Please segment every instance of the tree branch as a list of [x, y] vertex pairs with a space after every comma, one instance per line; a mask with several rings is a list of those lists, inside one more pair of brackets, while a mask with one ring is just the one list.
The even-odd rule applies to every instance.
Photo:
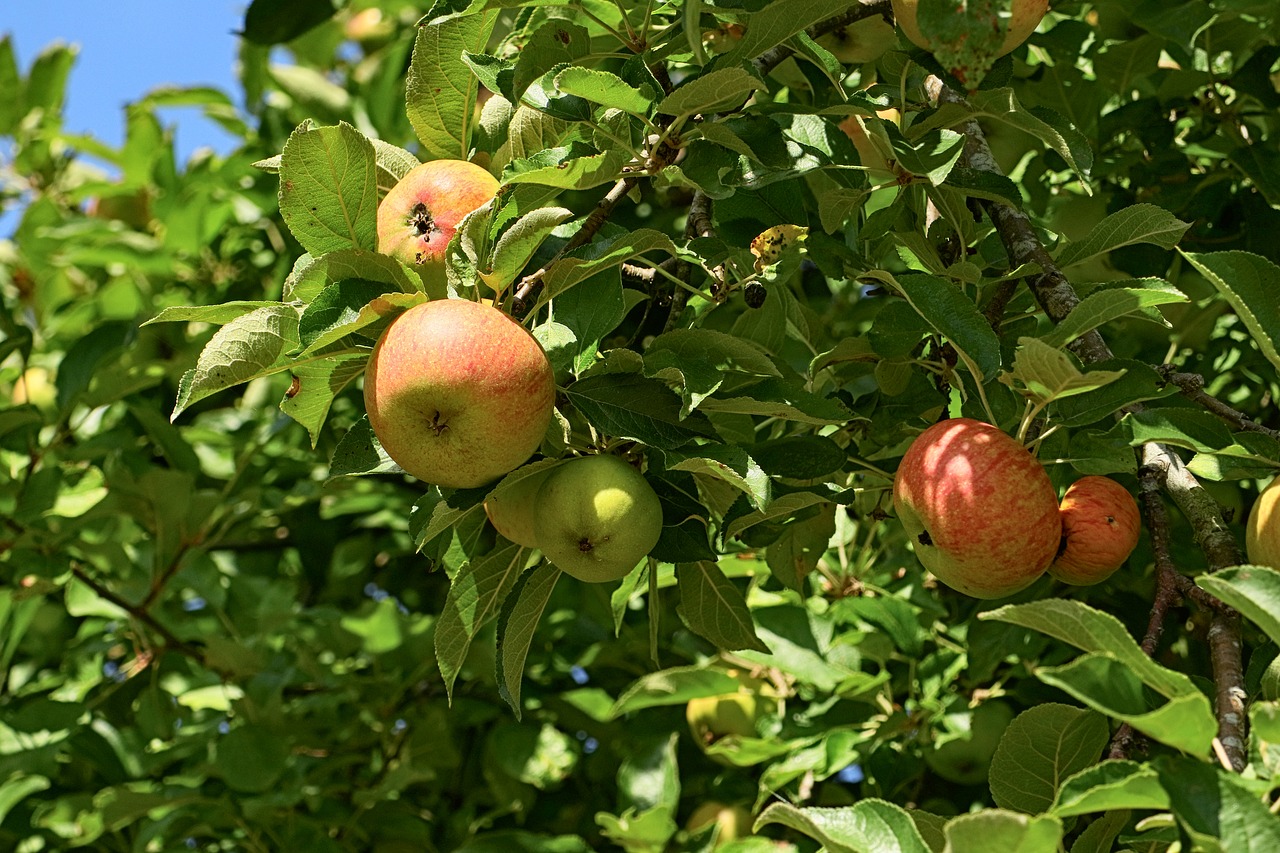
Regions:
[[[1181, 458], [1168, 446], [1148, 442], [1140, 448], [1144, 466], [1149, 467], [1192, 526], [1197, 544], [1203, 550], [1212, 571], [1241, 563], [1241, 555], [1218, 504], [1186, 468]], [[1061, 323], [1081, 300], [1071, 284], [1045, 248], [1028, 216], [1007, 204], [983, 200], [982, 205], [990, 217], [1009, 256], [1011, 267], [1034, 263], [1041, 271], [1025, 280], [1037, 302], [1055, 324]], [[1239, 617], [1222, 606], [1213, 608], [1209, 640], [1217, 697], [1215, 709], [1219, 725], [1218, 741], [1232, 768], [1242, 769], [1246, 762], [1243, 674]], [[966, 139], [963, 161], [968, 167], [998, 174], [1002, 172], [976, 119], [968, 119], [960, 124]], [[1096, 329], [1070, 343], [1069, 347], [1084, 363], [1096, 363], [1113, 357], [1109, 347]], [[931, 96], [941, 104], [967, 105], [963, 97], [932, 76], [927, 84]], [[1137, 403], [1122, 410], [1129, 413], [1143, 410]], [[1187, 581], [1178, 586], [1199, 588]]]
[[[833, 32], [857, 21], [876, 16], [880, 16], [890, 23], [893, 21], [891, 0], [860, 0], [845, 12], [822, 21], [806, 29], [806, 34], [815, 39], [828, 33]], [[765, 76], [777, 66], [795, 53], [794, 49], [785, 45], [778, 45], [753, 59], [753, 65], [760, 76]]]
[[1199, 404], [1207, 410], [1220, 418], [1237, 430], [1256, 432], [1280, 441], [1280, 431], [1269, 428], [1252, 420], [1242, 413], [1204, 391], [1205, 382], [1204, 377], [1198, 374], [1179, 372], [1174, 365], [1165, 364], [1156, 368], [1166, 382], [1176, 386], [1185, 397]]

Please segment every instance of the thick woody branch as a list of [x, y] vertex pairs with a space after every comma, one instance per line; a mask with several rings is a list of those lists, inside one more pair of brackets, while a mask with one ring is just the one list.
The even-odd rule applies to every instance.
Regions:
[[[1143, 467], [1149, 468], [1192, 526], [1197, 543], [1204, 553], [1212, 571], [1239, 563], [1242, 557], [1217, 503], [1186, 468], [1182, 460], [1169, 446], [1149, 442], [1140, 449]], [[1219, 725], [1217, 748], [1232, 768], [1242, 770], [1247, 758], [1245, 733], [1243, 673], [1239, 616], [1220, 605], [1214, 609], [1208, 638], [1216, 688], [1216, 713]], [[1081, 299], [1044, 246], [1028, 216], [1009, 205], [993, 202], [982, 202], [1008, 253], [1012, 268], [1034, 262], [1041, 271], [1025, 279], [1036, 300], [1052, 321], [1060, 324]], [[976, 119], [968, 119], [959, 128], [967, 136], [963, 161], [971, 168], [1003, 174]], [[1087, 364], [1110, 359], [1113, 352], [1095, 329], [1070, 344], [1071, 350]], [[931, 77], [930, 94], [941, 104], [966, 104], [962, 96]], [[1189, 594], [1194, 585], [1177, 571], [1173, 580]], [[1153, 620], [1163, 623], [1163, 615], [1153, 614]], [[1140, 411], [1135, 404], [1126, 411]], [[1209, 598], [1200, 591], [1199, 601]]]

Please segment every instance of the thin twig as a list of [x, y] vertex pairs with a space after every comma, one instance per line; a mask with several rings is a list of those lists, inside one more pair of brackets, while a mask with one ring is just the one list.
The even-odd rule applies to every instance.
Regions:
[[1157, 368], [1164, 381], [1177, 387], [1181, 394], [1220, 418], [1237, 430], [1256, 432], [1280, 441], [1280, 430], [1271, 429], [1252, 420], [1246, 415], [1204, 391], [1205, 383], [1204, 377], [1195, 373], [1178, 372], [1174, 365], [1164, 364]]

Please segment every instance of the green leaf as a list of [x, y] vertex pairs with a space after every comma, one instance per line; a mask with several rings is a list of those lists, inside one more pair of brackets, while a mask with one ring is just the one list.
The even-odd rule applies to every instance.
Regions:
[[798, 435], [755, 444], [749, 447], [749, 452], [763, 470], [771, 476], [802, 480], [810, 480], [828, 476], [842, 470], [847, 458], [846, 450], [829, 437], [817, 435]]
[[1168, 793], [1174, 815], [1190, 836], [1196, 849], [1229, 851], [1233, 853], [1268, 853], [1280, 849], [1280, 819], [1270, 812], [1259, 796], [1241, 783], [1236, 775], [1204, 762], [1181, 757], [1161, 756], [1154, 761], [1162, 785]]
[[464, 662], [471, 643], [481, 627], [498, 615], [503, 603], [521, 575], [529, 557], [528, 550], [512, 542], [484, 556], [463, 565], [452, 579], [443, 610], [435, 628], [435, 648], [437, 660], [451, 702], [454, 684]]
[[732, 66], [751, 59], [801, 32], [811, 25], [848, 10], [849, 4], [840, 0], [775, 0], [745, 18], [744, 24], [745, 28], [741, 39], [733, 49], [721, 59], [721, 65]]
[[542, 150], [526, 158], [514, 160], [506, 166], [501, 177], [502, 185], [535, 184], [569, 190], [584, 190], [617, 180], [631, 156], [626, 151], [611, 149], [602, 153], [580, 144]]
[[0, 824], [4, 821], [9, 812], [19, 803], [28, 796], [49, 789], [51, 785], [50, 780], [44, 776], [19, 772], [12, 772], [4, 782], [0, 784]]
[[1189, 262], [1213, 284], [1244, 323], [1260, 352], [1280, 371], [1280, 302], [1275, 295], [1275, 282], [1280, 279], [1280, 267], [1263, 257], [1243, 251], [1228, 251], [1205, 254], [1183, 253]]
[[922, 274], [909, 274], [896, 277], [881, 272], [867, 275], [886, 284], [901, 294], [923, 319], [940, 334], [949, 339], [953, 345], [975, 367], [975, 374], [983, 383], [994, 376], [1001, 363], [999, 339], [977, 307], [956, 284], [939, 277]]
[[698, 666], [689, 666], [666, 669], [644, 675], [629, 685], [618, 697], [609, 711], [609, 719], [616, 719], [628, 713], [652, 707], [683, 705], [691, 699], [736, 692], [740, 686], [739, 680], [721, 670]]
[[396, 602], [392, 598], [387, 597], [376, 603], [366, 615], [360, 616], [351, 615], [343, 617], [340, 623], [343, 628], [361, 639], [363, 651], [371, 655], [385, 654], [398, 648], [404, 643], [404, 634]]
[[224, 782], [235, 791], [250, 793], [261, 793], [271, 788], [283, 773], [290, 754], [289, 738], [282, 737], [280, 732], [270, 730], [258, 725], [246, 724], [235, 728], [216, 742], [214, 765]]
[[676, 567], [676, 577], [681, 592], [678, 613], [690, 630], [706, 639], [720, 649], [729, 650], [749, 649], [767, 653], [769, 649], [757, 635], [750, 611], [742, 594], [713, 562], [703, 561], [694, 563], [679, 563]]
[[1012, 369], [999, 377], [1001, 381], [1041, 404], [1095, 390], [1121, 378], [1124, 371], [1109, 371], [1093, 370], [1086, 373], [1077, 368], [1068, 354], [1035, 338], [1021, 337]]
[[[514, 103], [519, 103], [529, 86], [557, 67], [573, 66], [589, 54], [591, 50], [591, 35], [587, 28], [564, 18], [557, 18], [542, 24], [528, 39], [522, 47], [511, 72], [509, 90], [503, 88], [503, 94]], [[499, 83], [503, 84], [505, 75], [500, 75]]]
[[1054, 405], [1056, 417], [1065, 426], [1076, 427], [1088, 425], [1108, 417], [1123, 407], [1132, 403], [1178, 395], [1177, 387], [1165, 381], [1158, 372], [1146, 363], [1128, 359], [1111, 359], [1089, 365], [1086, 375], [1094, 369], [1123, 375], [1097, 389], [1057, 400]]
[[373, 432], [366, 415], [361, 417], [341, 438], [330, 462], [330, 477], [391, 473], [401, 473], [400, 467], [388, 456]]
[[307, 252], [315, 256], [343, 249], [377, 250], [376, 212], [378, 201], [375, 152], [372, 143], [351, 125], [342, 122], [335, 127], [308, 128], [305, 124], [293, 132], [285, 144], [281, 159], [279, 201], [281, 213], [290, 231]]
[[1031, 708], [1018, 715], [1007, 727], [992, 758], [989, 780], [993, 798], [998, 807], [1034, 814], [1045, 812], [1054, 801], [1060, 787], [1066, 778], [1094, 764], [1108, 743], [1110, 733], [1106, 718], [1093, 711], [1056, 703], [1046, 703]]
[[369, 353], [363, 352], [333, 354], [309, 363], [294, 366], [291, 371], [293, 382], [280, 403], [280, 410], [308, 430], [313, 450], [317, 445], [321, 430], [335, 397], [363, 372]]
[[1158, 305], [1188, 301], [1186, 295], [1161, 279], [1142, 279], [1143, 287], [1133, 288], [1110, 287], [1095, 292], [1084, 298], [1053, 331], [1041, 337], [1041, 341], [1053, 348], [1060, 348], [1090, 331], [1118, 318]]
[[724, 482], [744, 493], [754, 508], [763, 509], [768, 503], [772, 494], [772, 484], [767, 475], [745, 450], [739, 447], [720, 445], [702, 445], [680, 450], [667, 450], [664, 454], [664, 463], [666, 470], [685, 471], [705, 477], [710, 477]]
[[664, 98], [658, 105], [657, 110], [660, 114], [676, 116], [712, 113], [730, 109], [743, 103], [755, 92], [766, 88], [762, 81], [743, 68], [728, 67], [715, 70], [689, 81]]
[[647, 115], [653, 105], [653, 93], [633, 87], [616, 75], [609, 72], [572, 65], [555, 75], [555, 87], [564, 93], [577, 96], [606, 107], [641, 116]]
[[544, 562], [521, 574], [503, 604], [497, 627], [496, 678], [501, 696], [512, 709], [517, 720], [522, 718], [521, 686], [525, 662], [536, 628], [562, 572], [550, 563]]
[[479, 274], [483, 281], [497, 293], [502, 293], [520, 274], [546, 238], [562, 223], [573, 217], [573, 212], [565, 208], [549, 207], [534, 210], [524, 215], [502, 233], [498, 240], [486, 269], [482, 269]]
[[252, 0], [245, 14], [243, 37], [248, 41], [258, 45], [269, 46], [290, 41], [333, 17], [335, 10], [332, 0]]
[[679, 250], [669, 236], [659, 231], [648, 229], [639, 229], [617, 238], [605, 240], [599, 239], [575, 254], [564, 257], [553, 264], [544, 277], [544, 298], [554, 298], [579, 283], [606, 269], [617, 267], [639, 256], [655, 252], [661, 252], [668, 255], [678, 255]]
[[470, 153], [478, 82], [463, 59], [464, 53], [478, 53], [484, 49], [497, 17], [494, 12], [423, 25], [418, 28], [406, 81], [407, 114], [428, 159], [466, 159]]
[[634, 374], [604, 374], [586, 378], [569, 386], [565, 393], [572, 404], [595, 426], [606, 434], [637, 441], [666, 450], [678, 448], [700, 437], [715, 438], [715, 431], [704, 413], [695, 412], [682, 419], [680, 398], [668, 389], [663, 383]]
[[1125, 665], [1140, 677], [1142, 682], [1166, 697], [1202, 695], [1188, 676], [1161, 666], [1146, 655], [1118, 618], [1078, 601], [1065, 599], [1047, 599], [1030, 603], [1008, 605], [980, 614], [979, 619], [1006, 622], [1039, 631], [1084, 651], [1104, 654]]
[[224, 325], [210, 340], [202, 351], [195, 368], [186, 372], [180, 381], [178, 395], [171, 417], [172, 422], [190, 405], [221, 390], [286, 369], [289, 364], [286, 354], [296, 348], [298, 343], [298, 314], [294, 308], [284, 305], [273, 305], [256, 309]]
[[959, 816], [948, 821], [944, 829], [946, 840], [945, 853], [1034, 853], [1058, 853], [1063, 836], [1063, 825], [1055, 816], [1031, 816], [998, 809], [985, 809], [980, 811]]
[[1114, 718], [1128, 723], [1136, 729], [1161, 742], [1199, 756], [1207, 751], [1217, 731], [1217, 726], [1208, 698], [1200, 692], [1176, 694], [1154, 710], [1143, 689], [1143, 683], [1132, 669], [1105, 654], [1087, 654], [1063, 666], [1041, 666], [1036, 675], [1047, 684], [1059, 688], [1093, 708]]
[[[781, 373], [764, 351], [745, 340], [723, 332], [704, 329], [677, 329], [659, 335], [647, 346], [645, 354], [645, 374], [655, 378], [673, 380], [683, 386], [686, 403], [684, 411], [696, 409], [703, 400], [719, 389], [724, 382], [732, 377], [780, 377]], [[734, 382], [736, 388], [742, 382]]]
[[[805, 589], [805, 579], [817, 568], [818, 564], [829, 548], [829, 542], [836, 529], [836, 504], [822, 504], [814, 516], [786, 524], [781, 536], [766, 547], [766, 563], [774, 576], [787, 587], [803, 593]], [[841, 603], [858, 601], [870, 603], [870, 599], [842, 599]], [[900, 600], [877, 597], [875, 603]], [[910, 605], [902, 602], [903, 606], [910, 609]]]
[[830, 853], [930, 853], [909, 814], [897, 805], [879, 799], [864, 799], [852, 806], [837, 808], [810, 807], [798, 808], [787, 803], [776, 802], [767, 807], [756, 820], [756, 829], [771, 824], [781, 824], [816, 840]]
[[[330, 285], [320, 292], [303, 311], [299, 321], [299, 342], [302, 348], [299, 357], [310, 355], [350, 334], [391, 319], [408, 308], [426, 301], [426, 295], [419, 293], [386, 292], [386, 284], [358, 279], [349, 279]], [[377, 327], [369, 337], [374, 339], [382, 330]]]
[[264, 301], [231, 301], [225, 303], [203, 306], [172, 306], [164, 309], [154, 317], [146, 321], [141, 325], [169, 322], [198, 322], [216, 325], [224, 325], [256, 309], [282, 305], [278, 302]]
[[1070, 853], [1112, 853], [1116, 839], [1129, 822], [1131, 813], [1126, 810], [1109, 811], [1090, 822], [1071, 844]]
[[1058, 265], [1064, 268], [1090, 260], [1122, 247], [1138, 244], [1150, 244], [1166, 249], [1173, 249], [1191, 225], [1178, 219], [1166, 210], [1151, 204], [1136, 204], [1112, 213], [1096, 224], [1084, 239], [1059, 247], [1055, 254]]
[[1211, 594], [1240, 611], [1243, 615], [1258, 626], [1275, 643], [1280, 643], [1280, 571], [1264, 566], [1243, 565], [1225, 569], [1211, 574], [1203, 574], [1196, 578], [1196, 583]]
[[[421, 278], [396, 259], [378, 253], [360, 249], [346, 249], [327, 253], [320, 258], [305, 254], [298, 258], [284, 285], [284, 300], [310, 302], [328, 286], [341, 281], [358, 279], [391, 285], [388, 289], [408, 293], [420, 293], [423, 285]], [[433, 298], [441, 298], [446, 295], [442, 292], [431, 294]]]
[[1106, 760], [1078, 772], [1063, 782], [1049, 811], [1062, 818], [1095, 812], [1108, 812], [1121, 809], [1166, 810], [1170, 805], [1168, 796], [1161, 786], [1157, 772], [1148, 764], [1125, 760]]
[[1148, 442], [1165, 443], [1202, 452], [1211, 452], [1232, 446], [1234, 442], [1229, 429], [1222, 420], [1208, 412], [1191, 408], [1161, 407], [1126, 414], [1109, 433], [1113, 436], [1127, 440], [1130, 445], [1136, 447]]

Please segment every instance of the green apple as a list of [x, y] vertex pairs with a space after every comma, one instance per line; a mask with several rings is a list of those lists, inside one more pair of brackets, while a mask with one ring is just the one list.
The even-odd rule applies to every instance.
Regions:
[[364, 383], [364, 397], [370, 425], [388, 455], [410, 475], [442, 487], [463, 488], [481, 486], [520, 466], [538, 447], [552, 419], [555, 393], [553, 370], [541, 346], [525, 328], [497, 308], [461, 299], [440, 299], [416, 305], [397, 317], [381, 335], [369, 360]]
[[1138, 506], [1130, 491], [1116, 481], [1104, 476], [1090, 475], [1079, 479], [1068, 488], [1060, 504], [1062, 524], [1062, 542], [1058, 556], [1048, 570], [1051, 576], [1071, 585], [1091, 585], [1104, 581], [1125, 563], [1139, 541], [1141, 518]]
[[894, 27], [878, 14], [857, 21], [820, 37], [817, 42], [833, 54], [842, 64], [860, 64], [876, 61], [894, 45]]
[[989, 701], [982, 704], [968, 716], [968, 732], [963, 735], [944, 741], [932, 751], [925, 753], [925, 761], [932, 770], [943, 779], [960, 784], [977, 784], [986, 780], [992, 758], [1005, 730], [1014, 717], [1013, 711], [1006, 703], [999, 701]]
[[548, 467], [527, 473], [528, 466], [511, 473], [484, 501], [485, 512], [498, 533], [512, 542], [530, 548], [539, 548], [534, 528], [534, 511], [537, 493], [552, 469]]
[[429, 161], [412, 168], [396, 183], [379, 204], [377, 211], [378, 251], [396, 258], [415, 268], [427, 284], [443, 284], [445, 280], [445, 255], [448, 244], [463, 218], [492, 199], [499, 187], [498, 181], [483, 167], [467, 161], [445, 159]]
[[662, 509], [657, 495], [640, 472], [619, 457], [608, 455], [595, 455], [572, 459], [555, 468], [548, 476], [536, 495], [534, 513], [534, 538], [548, 559], [569, 575], [587, 582], [607, 582], [620, 579], [632, 570], [656, 545], [662, 529]]
[[1020, 443], [992, 425], [965, 417], [936, 423], [915, 439], [904, 456], [894, 479], [893, 500], [896, 513], [912, 541], [918, 560], [943, 583], [967, 595], [986, 599], [1001, 598], [1025, 588], [1041, 576], [1054, 559], [1060, 546], [1062, 527], [1056, 493], [1042, 465]]
[[[1006, 23], [1005, 37], [995, 56], [1003, 56], [1022, 44], [1035, 30], [1049, 9], [1049, 0], [1012, 0], [1011, 14]], [[919, 0], [892, 0], [895, 22], [910, 41], [926, 51], [934, 52], [939, 47], [924, 36], [919, 27], [917, 17]]]
[[1280, 477], [1277, 477], [1262, 491], [1251, 510], [1246, 523], [1246, 551], [1248, 562], [1254, 565], [1267, 566], [1280, 570]]
[[686, 706], [686, 718], [695, 741], [704, 748], [727, 736], [752, 737], [757, 734], [756, 723], [763, 710], [757, 694], [745, 684], [738, 692], [691, 699]]
[[752, 834], [754, 819], [750, 811], [738, 804], [731, 805], [711, 799], [699, 805], [691, 814], [686, 824], [687, 830], [692, 833], [700, 832], [714, 826], [716, 830], [714, 846], [718, 848], [738, 839], [747, 837]]

